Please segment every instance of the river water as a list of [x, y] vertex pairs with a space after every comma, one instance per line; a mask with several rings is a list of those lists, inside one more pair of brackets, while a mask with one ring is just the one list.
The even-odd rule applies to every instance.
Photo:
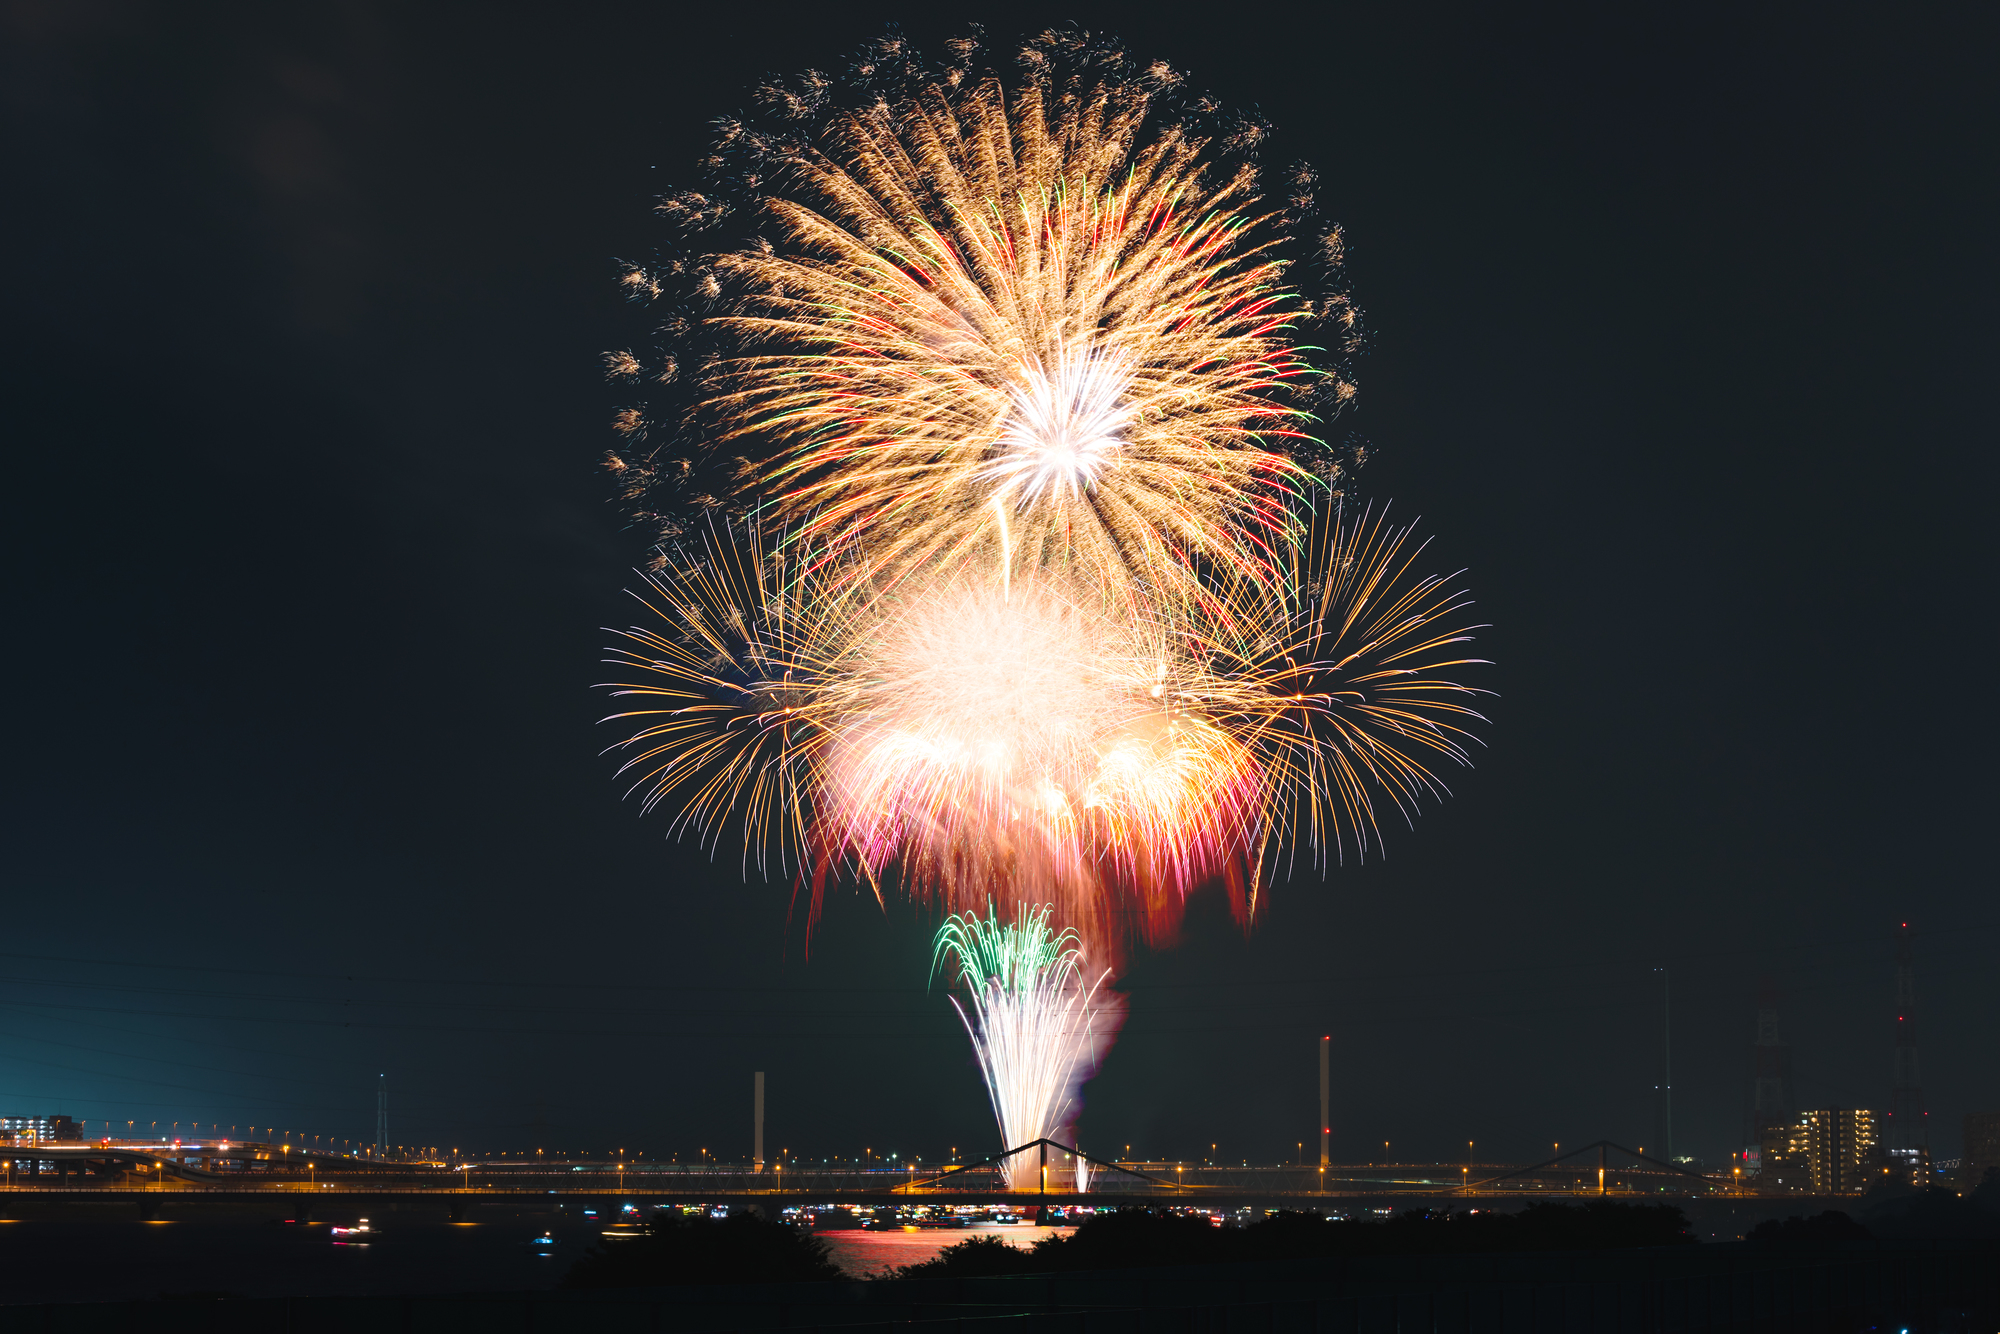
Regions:
[[[228, 1294], [240, 1297], [498, 1292], [551, 1289], [578, 1255], [600, 1239], [606, 1220], [569, 1217], [569, 1210], [532, 1213], [480, 1212], [475, 1223], [452, 1224], [437, 1218], [396, 1215], [369, 1219], [370, 1232], [336, 1235], [332, 1225], [356, 1226], [358, 1216], [291, 1227], [235, 1211], [195, 1211], [160, 1222], [142, 1222], [124, 1210], [105, 1209], [101, 1218], [80, 1217], [78, 1208], [57, 1215], [0, 1221], [0, 1304], [150, 1299], [166, 1295]], [[977, 1224], [963, 1229], [831, 1230], [824, 1233], [835, 1260], [852, 1277], [866, 1277], [929, 1258], [948, 1245], [982, 1233], [1000, 1233], [1019, 1246], [1067, 1228]]]
[[944, 1248], [973, 1236], [997, 1234], [1015, 1246], [1028, 1247], [1042, 1236], [1070, 1234], [1074, 1228], [1013, 1225], [975, 1224], [963, 1229], [925, 1229], [828, 1231], [824, 1234], [836, 1262], [852, 1277], [873, 1277], [888, 1269], [929, 1260]]

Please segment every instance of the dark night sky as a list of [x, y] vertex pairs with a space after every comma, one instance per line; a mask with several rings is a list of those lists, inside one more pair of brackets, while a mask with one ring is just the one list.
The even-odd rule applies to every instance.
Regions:
[[1439, 563], [1468, 567], [1497, 666], [1489, 752], [1384, 860], [1281, 886], [1248, 939], [1201, 901], [1179, 949], [1136, 962], [1129, 1029], [1089, 1091], [1082, 1144], [1277, 1161], [1314, 1131], [1317, 1037], [1335, 1036], [1335, 1154], [1511, 1158], [1602, 1136], [1656, 1146], [1660, 966], [1672, 968], [1676, 1149], [1720, 1157], [1743, 1131], [1757, 978], [1778, 979], [1806, 1104], [1885, 1105], [1891, 1076], [1892, 927], [1918, 924], [1923, 1055], [1936, 1146], [1955, 1153], [1960, 1113], [2000, 1107], [1991, 712], [1995, 155], [1991, 39], [1966, 8], [1618, 13], [1405, 7], [1205, 8], [1198, 23], [1164, 8], [342, 4], [224, 7], [17, 0], [6, 9], [5, 375], [8, 734], [0, 1009], [0, 1111], [267, 1125], [346, 1139], [371, 1133], [376, 1073], [390, 1074], [397, 1142], [746, 1154], [751, 1070], [769, 1071], [774, 1148], [937, 1154], [994, 1139], [962, 1031], [924, 979], [929, 923], [843, 895], [807, 954], [786, 930], [786, 886], [743, 882], [620, 801], [592, 686], [641, 542], [620, 525], [597, 467], [615, 397], [596, 359], [631, 329], [611, 262], [651, 244], [650, 194], [685, 182], [707, 118], [741, 105], [758, 75], [834, 63], [892, 18], [927, 46], [981, 17], [999, 38], [1071, 17], [1176, 62], [1226, 101], [1258, 104], [1319, 168], [1375, 338], [1351, 425], [1379, 449], [1363, 487], [1436, 531]]

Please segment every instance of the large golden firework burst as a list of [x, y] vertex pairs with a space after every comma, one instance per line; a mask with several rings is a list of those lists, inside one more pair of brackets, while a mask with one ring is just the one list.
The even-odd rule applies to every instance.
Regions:
[[1191, 891], [1220, 880], [1247, 919], [1262, 885], [1300, 858], [1323, 867], [1381, 844], [1381, 816], [1444, 794], [1440, 763], [1467, 764], [1475, 690], [1460, 683], [1469, 604], [1452, 580], [1420, 572], [1410, 531], [1347, 501], [1340, 464], [1314, 451], [1319, 423], [1352, 392], [1340, 359], [1355, 337], [1353, 311], [1337, 293], [1300, 296], [1291, 284], [1310, 173], [1294, 169], [1273, 205], [1249, 145], [1260, 133], [1108, 46], [1055, 34], [1028, 44], [1020, 77], [917, 63], [904, 46], [879, 44], [856, 73], [869, 95], [840, 106], [821, 75], [764, 90], [790, 128], [725, 121], [712, 166], [733, 189], [671, 196], [664, 209], [717, 245], [627, 271], [628, 287], [671, 306], [658, 352], [608, 354], [613, 376], [673, 388], [682, 398], [622, 410], [612, 465], [639, 517], [673, 535], [672, 503], [751, 514], [663, 547], [645, 598], [661, 621], [626, 633], [627, 765], [651, 805], [666, 801], [706, 837], [738, 824], [761, 866], [782, 866], [813, 899], [839, 874], [962, 913], [1000, 899], [1048, 904], [1099, 945], [1169, 938]]
[[[1310, 174], [1295, 171], [1269, 204], [1242, 124], [1166, 114], [1159, 104], [1177, 85], [1162, 66], [1140, 71], [1100, 54], [1066, 79], [1049, 76], [1045, 49], [1030, 44], [1029, 77], [1012, 83], [955, 67], [854, 107], [826, 111], [811, 132], [779, 136], [726, 122], [716, 162], [754, 153], [756, 190], [730, 210], [717, 196], [674, 196], [664, 207], [684, 220], [755, 219], [754, 233], [734, 248], [672, 265], [697, 297], [666, 324], [707, 338], [691, 376], [700, 440], [683, 452], [735, 460], [722, 489], [756, 497], [813, 540], [864, 544], [876, 573], [931, 572], [989, 558], [996, 543], [1030, 565], [1067, 561], [1160, 589], [1203, 563], [1268, 578], [1295, 536], [1295, 501], [1316, 479], [1298, 455], [1324, 413], [1353, 392], [1337, 362], [1303, 344], [1301, 324], [1319, 323], [1343, 343], [1354, 338], [1354, 312], [1338, 294], [1305, 299], [1286, 271], [1303, 253], [1320, 264], [1339, 247], [1337, 232], [1304, 251], [1295, 236]], [[619, 426], [645, 443], [613, 457], [637, 497], [700, 460], [663, 457], [646, 411], [631, 408]], [[635, 291], [667, 292], [658, 273], [634, 267]], [[640, 358], [616, 353], [614, 373], [642, 377]]]
[[995, 507], [1007, 512], [1017, 546], [1030, 560], [1065, 557], [1158, 575], [1194, 557], [1263, 563], [1282, 530], [1302, 469], [1270, 444], [1307, 431], [1288, 382], [1312, 373], [1289, 337], [1297, 304], [1261, 241], [1250, 169], [1211, 184], [1201, 171], [1201, 141], [1174, 129], [1142, 142], [1148, 98], [1130, 87], [1053, 100], [1032, 83], [1013, 98], [993, 79], [966, 90], [930, 89], [904, 108], [881, 104], [838, 120], [825, 149], [804, 155], [794, 173], [809, 201], [774, 195], [766, 205], [786, 244], [721, 256], [716, 269], [744, 292], [742, 312], [721, 318], [745, 349], [715, 368], [713, 405], [727, 411], [731, 434], [766, 433], [785, 444], [761, 480], [811, 528], [865, 539], [878, 559], [899, 568], [935, 568], [992, 543]]
[[1275, 583], [1236, 582], [1137, 621], [1113, 600], [1048, 575], [1021, 584], [970, 578], [853, 599], [827, 595], [845, 577], [760, 550], [753, 534], [717, 533], [652, 577], [646, 601], [664, 625], [627, 630], [618, 661], [641, 674], [613, 687], [633, 705], [615, 717], [639, 724], [622, 746], [648, 802], [679, 801], [679, 818], [711, 838], [736, 826], [760, 866], [786, 865], [809, 891], [812, 917], [829, 878], [844, 871], [877, 888], [892, 878], [909, 897], [953, 911], [972, 911], [996, 894], [1060, 906], [1063, 919], [1115, 954], [1123, 941], [1170, 939], [1189, 893], [1218, 878], [1247, 922], [1263, 885], [1299, 860], [1323, 868], [1381, 845], [1384, 809], [1411, 820], [1426, 799], [1445, 795], [1438, 764], [1466, 764], [1479, 691], [1458, 681], [1472, 634], [1468, 599], [1452, 578], [1421, 571], [1412, 530], [1367, 511], [1315, 522]]

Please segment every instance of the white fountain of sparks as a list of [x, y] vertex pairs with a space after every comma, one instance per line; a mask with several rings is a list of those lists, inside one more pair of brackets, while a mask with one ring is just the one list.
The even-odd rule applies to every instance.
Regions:
[[[1052, 907], [1019, 907], [1014, 922], [1002, 923], [990, 903], [986, 919], [970, 912], [947, 919], [937, 935], [933, 969], [949, 953], [969, 994], [965, 1005], [952, 998], [973, 1043], [1006, 1149], [1048, 1138], [1067, 1144], [1078, 1106], [1077, 1091], [1117, 1032], [1124, 1014], [1123, 998], [1103, 988], [1110, 971], [1087, 980], [1083, 946], [1074, 931], [1055, 932], [1049, 923]], [[1008, 1160], [1005, 1168], [1011, 1189], [1028, 1190], [1040, 1185], [1041, 1154], [1021, 1153]], [[1050, 1154], [1051, 1172], [1063, 1170], [1079, 1192], [1087, 1186], [1087, 1167], [1067, 1154]]]

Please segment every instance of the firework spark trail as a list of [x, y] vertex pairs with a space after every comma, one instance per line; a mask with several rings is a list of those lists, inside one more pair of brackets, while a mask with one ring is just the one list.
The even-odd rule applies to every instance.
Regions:
[[814, 867], [812, 918], [826, 879], [842, 862], [876, 885], [895, 872], [908, 894], [955, 912], [978, 908], [1001, 886], [1026, 899], [1049, 902], [1114, 960], [1126, 940], [1170, 941], [1189, 892], [1220, 875], [1246, 922], [1263, 884], [1290, 866], [1301, 845], [1319, 867], [1381, 847], [1380, 802], [1410, 822], [1425, 799], [1446, 794], [1438, 763], [1467, 764], [1477, 690], [1461, 684], [1469, 602], [1449, 578], [1416, 573], [1412, 530], [1369, 511], [1316, 523], [1279, 586], [1224, 585], [1197, 616], [1134, 618], [1115, 605], [1047, 575], [1011, 584], [970, 579], [863, 600], [830, 597], [811, 567], [713, 537], [648, 582], [666, 630], [630, 630], [621, 661], [646, 673], [619, 693], [665, 704], [616, 715], [646, 723], [625, 744], [650, 805], [688, 788], [679, 817], [711, 837], [739, 818], [750, 841], [783, 846], [782, 867]]
[[1460, 683], [1459, 671], [1491, 664], [1463, 653], [1479, 625], [1465, 622], [1472, 601], [1453, 575], [1423, 574], [1414, 567], [1429, 540], [1413, 541], [1414, 525], [1395, 525], [1370, 506], [1354, 517], [1337, 511], [1311, 527], [1278, 591], [1244, 587], [1226, 591], [1209, 604], [1211, 616], [1196, 638], [1206, 664], [1199, 695], [1188, 705], [1250, 748], [1263, 765], [1268, 803], [1262, 831], [1265, 853], [1279, 852], [1289, 862], [1302, 842], [1322, 867], [1383, 847], [1377, 799], [1382, 796], [1411, 825], [1424, 799], [1449, 795], [1436, 764], [1470, 765], [1471, 724], [1486, 721], [1473, 702], [1487, 691]]
[[[699, 455], [735, 460], [713, 486], [752, 496], [816, 538], [863, 544], [876, 571], [933, 572], [982, 558], [995, 539], [985, 511], [996, 498], [1014, 512], [1015, 543], [1031, 567], [1064, 561], [1119, 570], [1155, 588], [1205, 561], [1257, 578], [1274, 575], [1314, 474], [1294, 456], [1353, 391], [1327, 350], [1359, 345], [1355, 311], [1324, 279], [1338, 268], [1338, 232], [1327, 232], [1312, 255], [1316, 292], [1304, 295], [1283, 252], [1311, 207], [1309, 173], [1297, 171], [1268, 203], [1242, 127], [1175, 114], [1169, 70], [1134, 71], [1120, 53], [1097, 51], [1067, 78], [1051, 75], [1049, 40], [1022, 80], [950, 68], [854, 107], [829, 106], [824, 80], [766, 101], [819, 110], [809, 127], [725, 122], [712, 165], [740, 165], [740, 199], [684, 194], [661, 205], [697, 239], [731, 217], [765, 229], [734, 249], [627, 272], [634, 293], [650, 300], [688, 279], [689, 303], [662, 325], [673, 339], [695, 328], [711, 340], [700, 354], [606, 354], [614, 377], [694, 384]], [[661, 456], [647, 409], [630, 408], [617, 424], [633, 443], [611, 459], [629, 499], [688, 475], [698, 459]]]
[[955, 910], [984, 904], [997, 882], [1028, 899], [1057, 901], [1070, 924], [1093, 928], [1101, 902], [1099, 861], [1107, 843], [1164, 836], [1175, 810], [1146, 798], [1149, 720], [1158, 716], [1173, 643], [1165, 632], [1073, 587], [1042, 577], [1004, 587], [976, 582], [929, 591], [884, 616], [856, 647], [859, 687], [829, 753], [824, 805], [826, 832], [876, 877], [895, 864], [908, 890]]
[[842, 706], [838, 637], [830, 632], [828, 598], [810, 563], [769, 550], [754, 525], [740, 530], [710, 530], [700, 548], [677, 552], [637, 596], [662, 624], [617, 632], [627, 641], [611, 662], [644, 674], [635, 682], [607, 683], [614, 696], [656, 707], [629, 708], [604, 720], [641, 720], [642, 726], [612, 748], [628, 752], [618, 772], [630, 774], [648, 812], [670, 796], [682, 796], [672, 831], [695, 830], [708, 842], [732, 818], [744, 823], [746, 867], [752, 856], [761, 871], [797, 872], [808, 852], [807, 819], [820, 782], [827, 729]]
[[[1104, 988], [1109, 970], [1090, 979], [1082, 943], [1073, 930], [1056, 931], [1050, 923], [1051, 907], [1018, 906], [1013, 922], [1003, 922], [990, 903], [984, 917], [972, 912], [950, 916], [936, 934], [932, 973], [949, 956], [967, 995], [965, 1003], [952, 999], [972, 1041], [1006, 1148], [1015, 1148], [1045, 1137], [1074, 1144], [1070, 1129], [1080, 1108], [1078, 1092], [1124, 1021], [1124, 999]], [[1022, 1153], [1007, 1161], [1010, 1188], [1024, 1191], [1039, 1184], [1039, 1158]], [[1079, 1191], [1087, 1186], [1087, 1169], [1077, 1162], [1068, 1168]]]
[[1029, 42], [1018, 80], [959, 64], [933, 70], [891, 38], [856, 65], [858, 105], [819, 75], [759, 90], [791, 128], [727, 120], [708, 168], [739, 193], [671, 195], [661, 209], [706, 236], [734, 217], [770, 232], [625, 273], [627, 288], [649, 302], [682, 285], [659, 357], [607, 353], [610, 376], [686, 397], [677, 413], [621, 408], [610, 464], [636, 519], [674, 537], [684, 501], [712, 515], [696, 542], [665, 545], [642, 598], [659, 622], [625, 631], [626, 772], [649, 808], [667, 801], [708, 846], [740, 823], [749, 860], [809, 891], [808, 932], [828, 883], [851, 877], [944, 910], [937, 957], [953, 956], [971, 995], [962, 1008], [1009, 1144], [1053, 1131], [1084, 1067], [1077, 1034], [1113, 1033], [1079, 953], [1114, 966], [1131, 942], [1170, 942], [1194, 890], [1219, 881], [1245, 924], [1274, 878], [1382, 848], [1382, 817], [1446, 795], [1440, 768], [1468, 763], [1478, 690], [1462, 683], [1469, 602], [1452, 577], [1421, 574], [1411, 529], [1348, 504], [1341, 465], [1311, 435], [1353, 392], [1338, 363], [1359, 346], [1355, 312], [1340, 293], [1293, 279], [1339, 263], [1337, 230], [1297, 266], [1312, 173], [1296, 168], [1274, 207], [1248, 149], [1262, 131], [1181, 96], [1170, 70], [1134, 67], [1120, 49], [1058, 32]]
[[1048, 102], [1032, 84], [1011, 99], [991, 81], [954, 97], [924, 96], [905, 109], [871, 108], [839, 121], [834, 139], [843, 160], [808, 152], [795, 167], [810, 200], [773, 197], [765, 205], [792, 247], [727, 255], [717, 269], [745, 289], [745, 312], [719, 321], [739, 334], [747, 351], [717, 367], [715, 405], [739, 416], [733, 434], [775, 434], [792, 442], [764, 479], [815, 527], [866, 539], [877, 560], [902, 568], [950, 563], [987, 544], [983, 507], [997, 493], [1018, 509], [1017, 538], [1037, 552], [1081, 547], [1083, 559], [1157, 572], [1192, 555], [1256, 569], [1303, 471], [1264, 440], [1306, 433], [1285, 382], [1311, 370], [1285, 335], [1296, 305], [1255, 236], [1253, 181], [1246, 172], [1204, 188], [1199, 141], [1174, 131], [1140, 144], [1149, 99], [1135, 89], [1100, 88], [1087, 100]]

